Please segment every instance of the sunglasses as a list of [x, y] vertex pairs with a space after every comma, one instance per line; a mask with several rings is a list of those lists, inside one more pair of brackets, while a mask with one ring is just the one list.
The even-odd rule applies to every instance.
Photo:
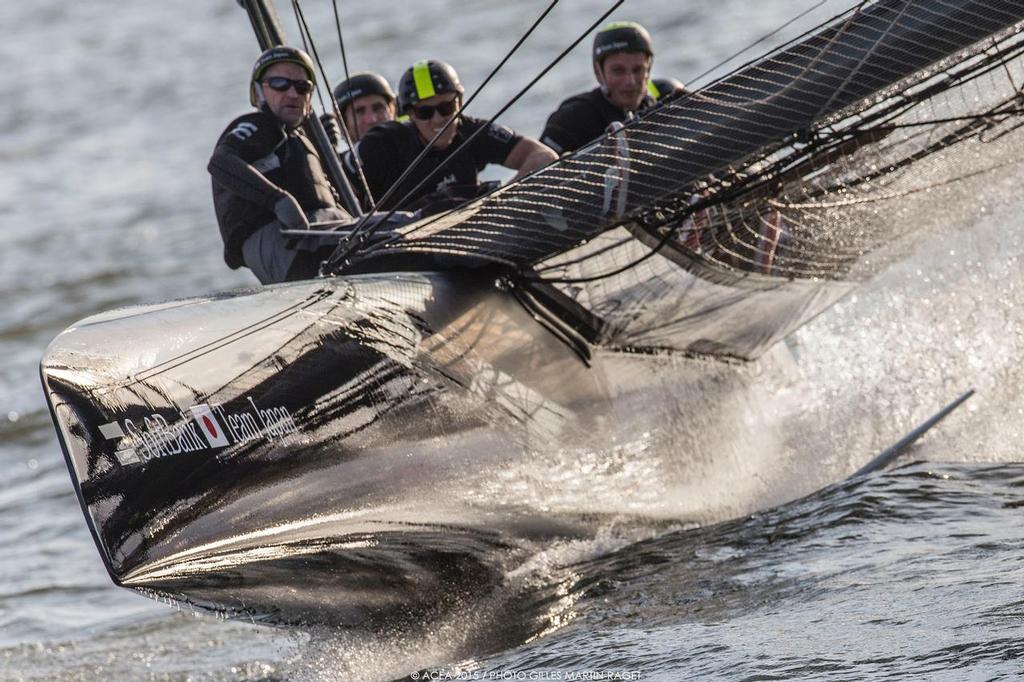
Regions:
[[412, 107], [412, 112], [415, 117], [421, 120], [429, 120], [433, 118], [435, 111], [444, 117], [451, 116], [456, 110], [458, 105], [455, 99], [450, 101], [442, 102], [436, 105], [420, 105]]
[[295, 80], [284, 77], [271, 77], [261, 81], [275, 91], [281, 92], [285, 92], [293, 87], [298, 95], [305, 95], [311, 92], [313, 88], [313, 83], [308, 80]]

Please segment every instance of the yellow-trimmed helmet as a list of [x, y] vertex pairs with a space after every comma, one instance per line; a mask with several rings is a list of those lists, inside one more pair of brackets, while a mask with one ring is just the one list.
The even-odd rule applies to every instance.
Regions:
[[420, 101], [442, 93], [455, 92], [461, 97], [464, 93], [464, 89], [454, 68], [447, 63], [437, 60], [422, 60], [417, 62], [403, 73], [398, 85], [398, 104], [399, 112], [405, 113]]
[[681, 81], [669, 77], [663, 78], [654, 78], [648, 81], [648, 92], [654, 99], [658, 101], [687, 93], [688, 91]]

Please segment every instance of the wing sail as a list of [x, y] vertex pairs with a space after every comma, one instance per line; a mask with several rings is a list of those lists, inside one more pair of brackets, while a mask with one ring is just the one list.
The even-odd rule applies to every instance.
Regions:
[[601, 320], [600, 343], [612, 347], [661, 348], [753, 357], [913, 247], [913, 237], [971, 222], [977, 203], [1000, 192], [992, 180], [1021, 159], [1023, 3], [1003, 0], [883, 0], [848, 11], [805, 39], [787, 46], [701, 90], [671, 102], [525, 180], [447, 214], [409, 226], [400, 236], [355, 255], [355, 264], [418, 256], [435, 262], [492, 262], [517, 270], [525, 279], [546, 281]]

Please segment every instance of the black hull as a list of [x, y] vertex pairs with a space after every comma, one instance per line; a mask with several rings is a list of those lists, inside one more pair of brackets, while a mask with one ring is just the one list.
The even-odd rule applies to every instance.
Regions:
[[609, 432], [624, 436], [651, 425], [633, 421], [635, 405], [627, 401], [621, 415], [600, 357], [590, 363], [486, 273], [358, 275], [240, 292], [219, 297], [129, 309], [89, 318], [56, 338], [42, 362], [43, 382], [78, 494], [108, 571], [116, 584], [218, 610], [274, 621], [363, 622], [394, 610], [437, 609], [437, 599], [500, 582], [503, 562], [515, 558], [510, 541], [575, 536], [582, 531], [576, 520], [552, 514], [534, 500], [492, 499], [494, 471], [545, 453], [560, 443], [595, 444]]

